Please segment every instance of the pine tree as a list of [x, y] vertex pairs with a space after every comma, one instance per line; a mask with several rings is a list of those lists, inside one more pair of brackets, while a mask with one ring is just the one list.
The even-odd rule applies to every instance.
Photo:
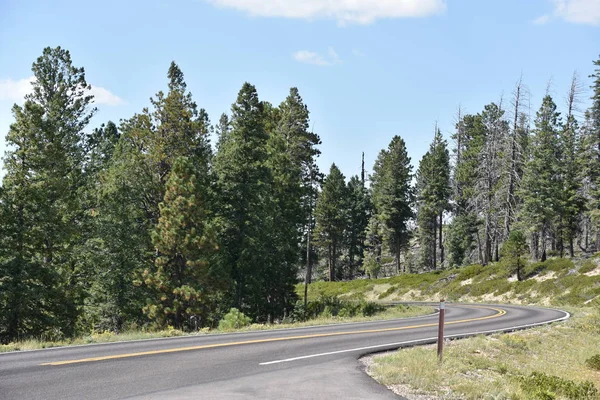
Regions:
[[346, 208], [347, 190], [344, 176], [336, 165], [332, 164], [329, 173], [325, 179], [323, 185], [322, 190], [317, 200], [315, 212], [316, 225], [315, 230], [315, 241], [325, 250], [328, 263], [329, 277], [329, 281], [334, 281], [338, 278], [339, 274], [337, 262], [340, 254], [347, 222]]
[[410, 184], [412, 177], [412, 171], [404, 140], [396, 135], [390, 143], [388, 149], [381, 151], [376, 161], [371, 179], [372, 184], [373, 202], [376, 214], [387, 230], [385, 237], [391, 251], [395, 254], [396, 273], [400, 273], [400, 257], [409, 240], [408, 222], [413, 214], [411, 209], [413, 194]]
[[437, 263], [437, 247], [439, 247], [440, 259], [440, 265], [444, 262], [443, 229], [443, 213], [449, 209], [449, 202], [451, 194], [450, 177], [449, 152], [447, 148], [447, 143], [443, 138], [440, 131], [436, 128], [436, 133], [428, 151], [421, 160], [417, 174], [418, 206], [418, 221], [422, 253], [422, 263], [436, 270]]
[[579, 154], [583, 148], [577, 121], [574, 114], [576, 110], [580, 88], [576, 74], [574, 74], [567, 97], [567, 110], [565, 122], [561, 127], [559, 139], [560, 154], [561, 158], [559, 162], [560, 182], [562, 189], [560, 200], [559, 221], [559, 228], [561, 232], [559, 238], [559, 251], [562, 258], [564, 251], [563, 239], [567, 243], [570, 256], [574, 257], [574, 243], [584, 209], [585, 201], [582, 195], [583, 167]]
[[350, 279], [354, 278], [358, 271], [358, 267], [362, 264], [364, 257], [364, 245], [366, 238], [366, 231], [371, 214], [372, 207], [370, 197], [367, 189], [366, 189], [358, 176], [354, 176], [350, 178], [347, 186], [348, 192], [348, 201], [347, 205], [348, 223], [346, 237], [348, 252], [348, 267], [344, 277]]
[[[449, 265], [462, 265], [471, 261], [471, 254], [474, 249], [479, 225], [478, 217], [476, 213], [477, 205], [475, 199], [477, 192], [476, 188], [478, 177], [479, 155], [483, 147], [485, 139], [485, 129], [481, 116], [481, 114], [460, 116], [457, 125], [457, 131], [453, 137], [456, 143], [455, 154], [455, 166], [453, 172], [452, 180], [454, 187], [453, 195], [454, 211], [454, 217], [448, 229], [447, 243], [449, 252]], [[483, 262], [482, 254], [479, 258], [479, 262]]]
[[508, 123], [504, 118], [505, 112], [501, 104], [492, 103], [485, 106], [481, 116], [481, 120], [484, 127], [485, 139], [479, 158], [475, 201], [477, 205], [477, 210], [483, 221], [483, 265], [499, 258], [499, 244], [501, 240], [501, 219], [506, 211], [503, 207], [503, 198], [501, 189], [504, 184], [503, 166], [506, 162], [506, 146], [509, 129]]
[[589, 76], [594, 79], [591, 88], [593, 92], [591, 97], [592, 103], [587, 113], [589, 122], [588, 129], [588, 146], [591, 157], [588, 161], [589, 165], [588, 170], [588, 176], [591, 185], [590, 192], [591, 201], [589, 207], [591, 211], [590, 216], [596, 229], [595, 249], [599, 252], [600, 246], [600, 58], [594, 62], [595, 68], [595, 72]]
[[540, 110], [536, 113], [535, 126], [532, 139], [530, 158], [525, 167], [525, 172], [521, 190], [523, 199], [522, 215], [525, 221], [530, 224], [532, 233], [532, 250], [534, 258], [539, 259], [538, 245], [541, 240], [541, 261], [545, 260], [547, 255], [546, 245], [550, 235], [555, 228], [554, 224], [558, 215], [561, 190], [560, 183], [558, 179], [560, 173], [557, 161], [559, 153], [558, 131], [559, 127], [559, 114], [556, 110], [556, 106], [551, 96], [545, 95]]
[[280, 269], [279, 262], [286, 260], [280, 245], [273, 246], [273, 242], [280, 243], [274, 235], [278, 230], [277, 223], [281, 214], [274, 199], [273, 177], [267, 162], [268, 151], [267, 147], [268, 135], [265, 129], [264, 104], [259, 101], [255, 87], [246, 82], [240, 91], [236, 102], [232, 106], [231, 130], [226, 141], [222, 144], [215, 158], [214, 169], [218, 180], [220, 229], [219, 242], [221, 250], [219, 255], [221, 264], [231, 269], [231, 276], [234, 283], [233, 304], [245, 314], [261, 320], [282, 316], [286, 308], [294, 301], [293, 284], [287, 271]]
[[[4, 182], [2, 203], [4, 228], [8, 232], [0, 259], [8, 278], [8, 291], [2, 300], [10, 311], [4, 336], [10, 339], [35, 334], [39, 335], [50, 332], [61, 332], [57, 335], [72, 336], [76, 331], [76, 325], [84, 294], [82, 284], [77, 278], [81, 272], [76, 247], [81, 244], [80, 227], [83, 210], [77, 194], [85, 184], [83, 168], [86, 155], [83, 131], [95, 112], [90, 106], [94, 98], [86, 92], [91, 88], [86, 82], [84, 68], [73, 67], [69, 51], [59, 48], [45, 48], [32, 67], [35, 79], [32, 85], [33, 92], [26, 96], [24, 106], [13, 106], [14, 121], [6, 138], [10, 149], [5, 158], [6, 175]], [[15, 300], [23, 303], [17, 306]]]
[[160, 205], [160, 218], [152, 236], [152, 241], [158, 253], [155, 269], [144, 271], [145, 283], [159, 294], [158, 298], [150, 300], [144, 309], [150, 318], [157, 321], [160, 326], [171, 325], [179, 329], [188, 326], [189, 317], [206, 316], [210, 298], [215, 292], [215, 281], [222, 281], [225, 277], [209, 264], [209, 255], [216, 249], [212, 229], [208, 222], [205, 203], [206, 190], [201, 188], [195, 174], [195, 168], [189, 159], [181, 157], [175, 160], [167, 182], [164, 200]]

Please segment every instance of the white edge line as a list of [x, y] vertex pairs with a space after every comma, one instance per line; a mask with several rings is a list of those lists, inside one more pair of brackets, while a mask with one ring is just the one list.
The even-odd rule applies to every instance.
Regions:
[[[359, 321], [355, 322], [343, 322], [331, 324], [310, 325], [308, 326], [288, 328], [279, 328], [241, 331], [235, 332], [218, 332], [206, 334], [189, 334], [180, 336], [125, 340], [107, 342], [72, 345], [57, 346], [38, 349], [20, 350], [0, 352], [0, 357], [5, 356], [25, 353], [51, 351], [61, 350], [73, 348], [113, 345], [117, 344], [172, 340], [174, 341], [187, 339], [219, 336], [236, 335], [254, 333], [279, 332], [283, 331], [304, 330], [315, 328], [357, 325], [375, 323], [382, 323], [401, 320], [402, 321], [420, 319], [437, 315], [437, 308], [432, 306], [436, 311], [429, 314], [412, 317], [402, 317], [384, 320]], [[424, 306], [429, 307], [429, 305]]]
[[[330, 355], [351, 352], [375, 349], [378, 348], [399, 346], [410, 344], [414, 345], [421, 344], [428, 344], [432, 341], [437, 341], [437, 337], [432, 337], [430, 338], [420, 339], [409, 341], [400, 342], [356, 348], [323, 353], [302, 356], [260, 363], [258, 364], [262, 366], [295, 361], [299, 360]], [[479, 331], [444, 336], [444, 339], [461, 338], [483, 334], [487, 334], [501, 332], [509, 332], [513, 330], [522, 329], [550, 324], [556, 322], [563, 321], [570, 318], [570, 313], [563, 310], [555, 310], [565, 313], [563, 317], [548, 321], [503, 328], [495, 330]]]

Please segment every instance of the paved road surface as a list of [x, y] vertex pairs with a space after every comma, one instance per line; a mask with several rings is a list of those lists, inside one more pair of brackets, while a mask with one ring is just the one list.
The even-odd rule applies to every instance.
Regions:
[[[367, 353], [397, 348], [413, 343], [432, 342], [437, 336], [437, 314], [415, 318], [280, 330], [160, 339], [0, 354], [0, 399], [186, 399], [398, 399], [395, 395], [364, 374], [356, 359]], [[447, 304], [445, 336], [449, 337], [512, 329], [534, 324], [541, 324], [568, 318], [568, 314], [562, 311], [530, 307]]]

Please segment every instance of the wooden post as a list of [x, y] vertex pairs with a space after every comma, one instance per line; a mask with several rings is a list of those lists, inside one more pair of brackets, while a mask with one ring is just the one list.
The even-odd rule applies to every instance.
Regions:
[[445, 299], [440, 299], [439, 317], [438, 336], [438, 340], [437, 353], [439, 361], [441, 361], [443, 352], [444, 333], [444, 329], [445, 307]]

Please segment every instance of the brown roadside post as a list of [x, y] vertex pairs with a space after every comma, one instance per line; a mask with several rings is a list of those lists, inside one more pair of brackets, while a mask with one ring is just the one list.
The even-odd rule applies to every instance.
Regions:
[[443, 360], [442, 359], [443, 348], [444, 334], [444, 329], [445, 307], [445, 300], [440, 298], [439, 318], [438, 335], [438, 340], [437, 353], [439, 361]]

